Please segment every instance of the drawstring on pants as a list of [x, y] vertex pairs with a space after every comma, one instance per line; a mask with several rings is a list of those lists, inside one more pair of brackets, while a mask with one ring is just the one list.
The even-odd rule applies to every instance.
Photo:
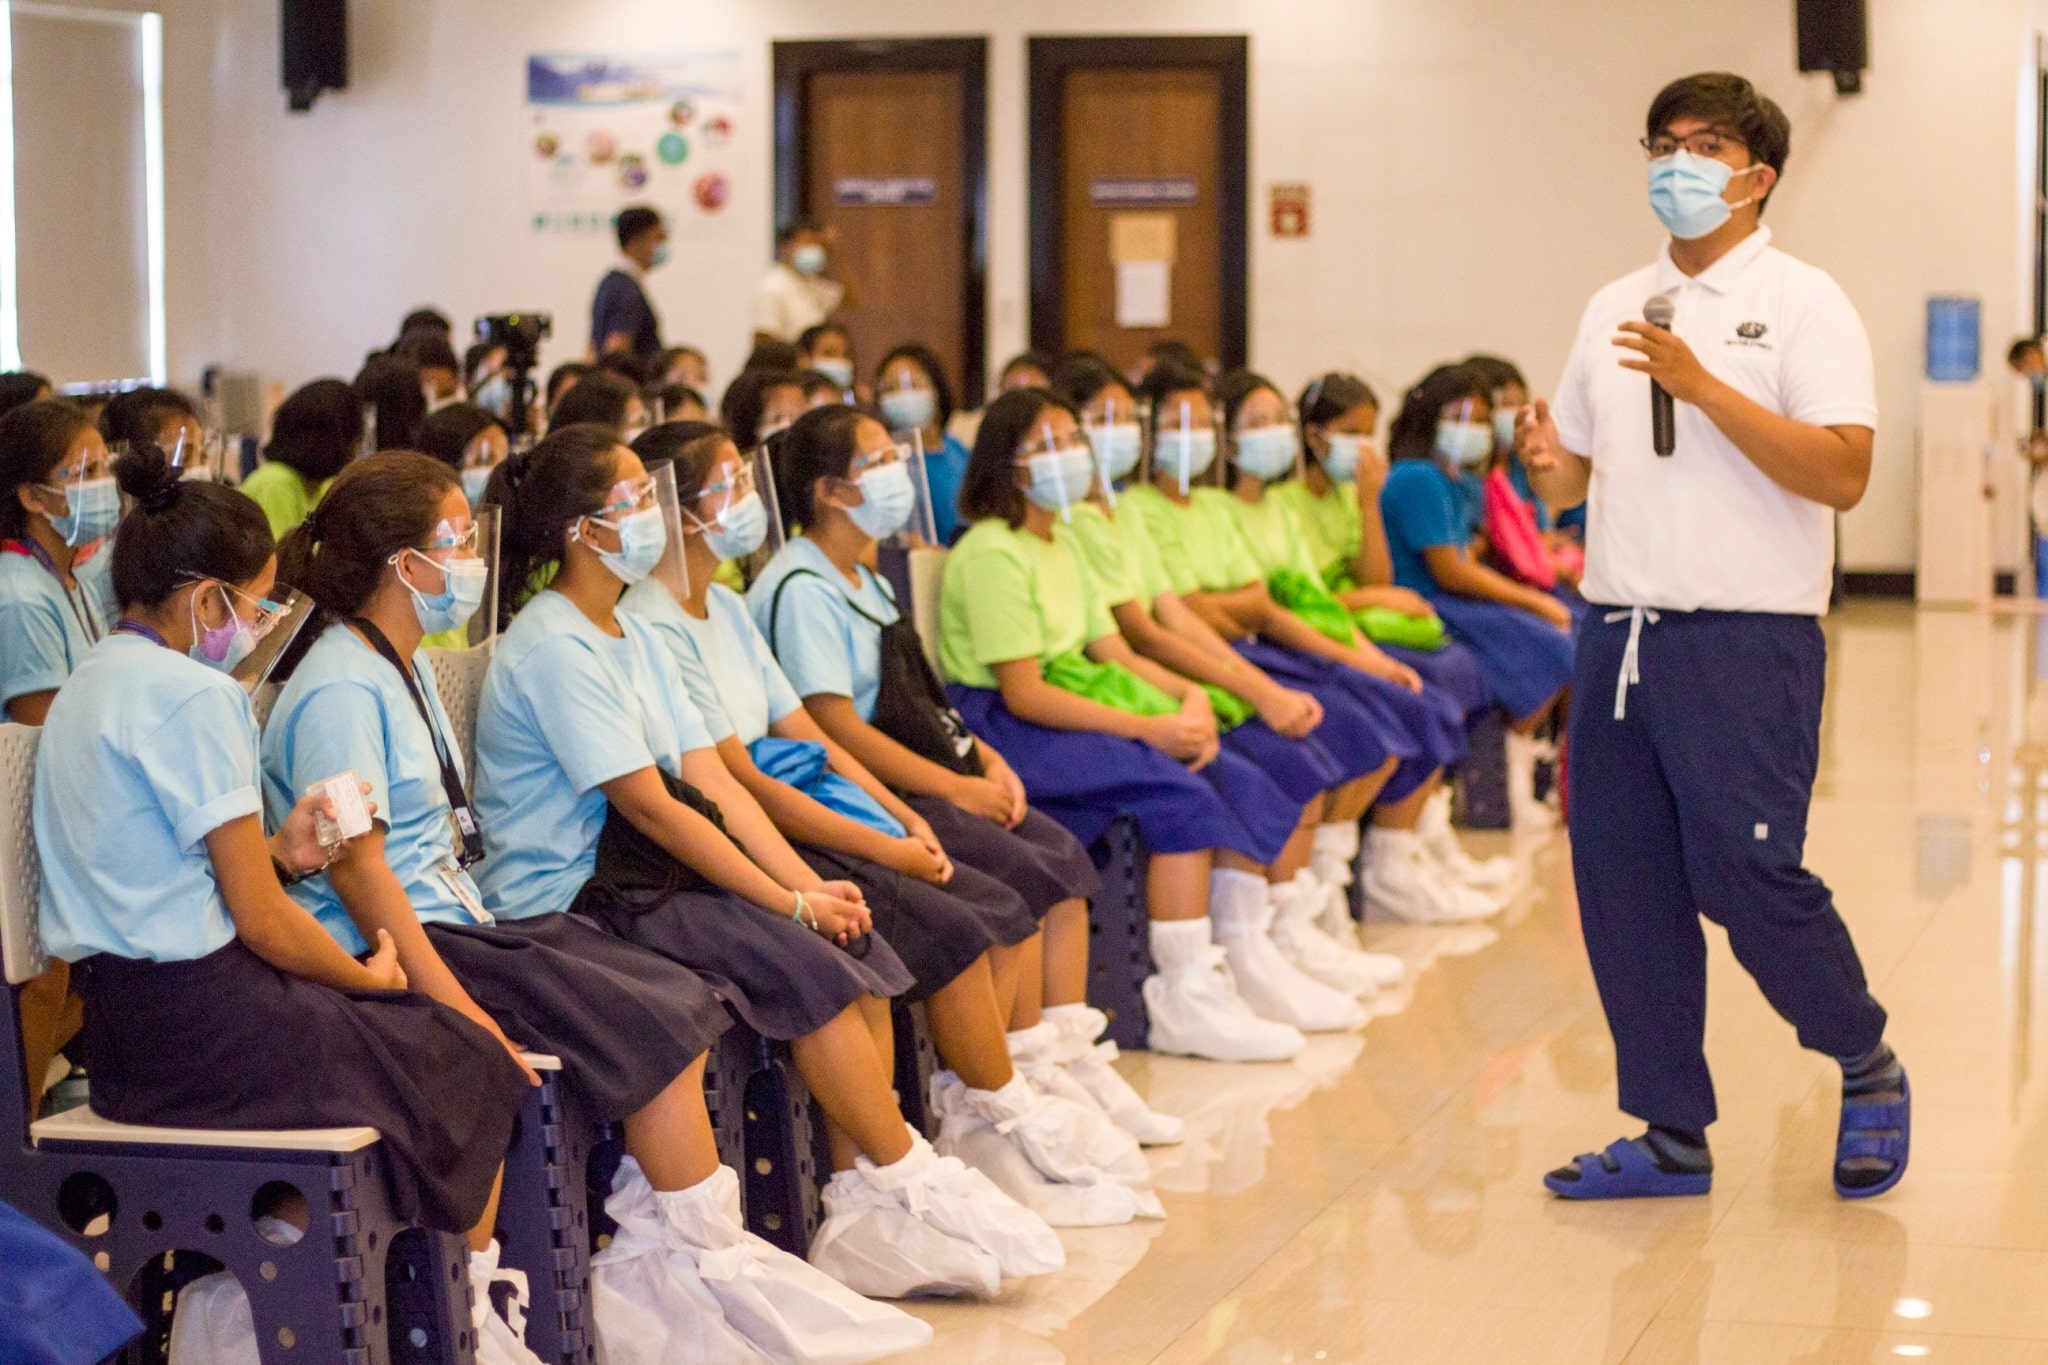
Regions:
[[1613, 624], [1626, 619], [1630, 624], [1629, 634], [1617, 678], [1614, 714], [1615, 721], [1626, 720], [1628, 689], [1641, 683], [1639, 655], [1641, 632], [1646, 619], [1652, 626], [1660, 621], [1660, 614], [1656, 609], [1638, 606], [1627, 609], [1608, 612], [1603, 618], [1606, 623]]

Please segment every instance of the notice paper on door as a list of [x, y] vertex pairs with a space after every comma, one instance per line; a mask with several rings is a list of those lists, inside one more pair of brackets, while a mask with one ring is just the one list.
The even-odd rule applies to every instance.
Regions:
[[1171, 264], [1165, 260], [1152, 261], [1124, 261], [1116, 264], [1115, 305], [1115, 324], [1123, 329], [1162, 328], [1170, 325]]

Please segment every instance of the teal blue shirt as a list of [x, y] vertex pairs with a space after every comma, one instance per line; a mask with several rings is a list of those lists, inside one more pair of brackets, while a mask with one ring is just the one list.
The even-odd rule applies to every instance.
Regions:
[[[455, 924], [489, 922], [469, 907], [482, 907], [481, 891], [459, 865], [451, 812], [432, 735], [397, 670], [344, 625], [334, 623], [312, 646], [281, 692], [264, 728], [262, 750], [265, 801], [272, 823], [280, 823], [313, 784], [351, 769], [371, 788], [366, 798], [377, 806], [376, 819], [385, 829], [385, 859], [422, 922]], [[289, 891], [352, 956], [369, 950], [326, 874], [320, 874], [298, 884]], [[422, 650], [411, 660], [420, 689], [459, 774], [464, 776], [462, 755], [439, 699], [432, 665]]]
[[30, 549], [0, 549], [0, 709], [18, 697], [59, 688], [93, 646], [111, 627], [114, 617], [110, 579], [111, 543], [73, 568], [75, 588], [67, 589]]
[[91, 649], [53, 700], [39, 743], [31, 818], [41, 865], [40, 934], [49, 953], [72, 962], [101, 951], [132, 959], [183, 961], [205, 957], [236, 937], [216, 882], [205, 838], [224, 824], [262, 811], [257, 731], [246, 693], [228, 676], [140, 636], [116, 633]]

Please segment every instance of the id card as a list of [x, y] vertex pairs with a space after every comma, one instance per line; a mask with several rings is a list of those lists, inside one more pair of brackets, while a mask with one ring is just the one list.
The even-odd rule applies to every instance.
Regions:
[[444, 862], [437, 870], [441, 878], [455, 898], [478, 924], [488, 925], [494, 922], [479, 899], [472, 882], [458, 869]]
[[334, 814], [331, 819], [321, 812], [315, 811], [316, 834], [323, 844], [331, 846], [368, 833], [372, 825], [358, 775], [352, 769], [311, 785], [307, 795], [324, 795], [332, 805]]

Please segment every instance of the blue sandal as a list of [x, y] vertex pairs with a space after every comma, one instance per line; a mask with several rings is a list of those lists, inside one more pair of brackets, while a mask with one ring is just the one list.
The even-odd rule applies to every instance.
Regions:
[[[1881, 1103], [1853, 1103], [1845, 1100], [1840, 1115], [1835, 1162], [1834, 1189], [1844, 1199], [1868, 1199], [1894, 1188], [1906, 1171], [1910, 1148], [1911, 1112], [1911, 1089], [1901, 1068], [1900, 1100]], [[1880, 1182], [1865, 1186], [1844, 1185], [1841, 1178], [1841, 1162], [1856, 1158], [1874, 1158], [1893, 1162], [1892, 1169]]]
[[1558, 1179], [1554, 1174], [1545, 1174], [1544, 1183], [1553, 1194], [1571, 1200], [1602, 1200], [1706, 1195], [1711, 1189], [1712, 1173], [1679, 1173], [1664, 1171], [1636, 1141], [1619, 1139], [1602, 1152], [1583, 1154], [1576, 1159], [1580, 1177], [1575, 1180]]

